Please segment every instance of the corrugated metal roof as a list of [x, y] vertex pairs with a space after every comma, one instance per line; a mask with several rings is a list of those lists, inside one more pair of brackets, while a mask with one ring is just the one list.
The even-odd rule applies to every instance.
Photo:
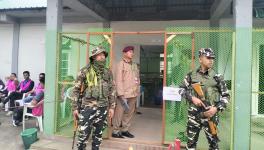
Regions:
[[34, 8], [40, 8], [47, 7], [47, 0], [0, 0], [0, 9], [17, 9]]

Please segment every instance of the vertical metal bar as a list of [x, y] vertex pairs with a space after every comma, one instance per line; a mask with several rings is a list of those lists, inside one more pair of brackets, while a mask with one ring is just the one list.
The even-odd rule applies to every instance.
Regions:
[[231, 111], [231, 140], [230, 149], [233, 150], [234, 146], [234, 119], [235, 111], [234, 113], [235, 105], [235, 83], [234, 85], [235, 81], [235, 60], [236, 56], [234, 55], [236, 55], [235, 51], [236, 45], [235, 46], [236, 42], [235, 37], [236, 37], [235, 32], [233, 32], [232, 37], [232, 44], [233, 42], [232, 47], [232, 66], [231, 83], [231, 106], [232, 104]]
[[192, 60], [191, 69], [194, 70], [195, 68], [195, 52], [194, 54], [195, 50], [195, 38], [194, 33], [193, 31], [191, 35], [192, 37]]
[[89, 53], [90, 39], [90, 33], [89, 31], [86, 35], [88, 35], [86, 37], [88, 38], [86, 39], [87, 43], [86, 54], [86, 64], [90, 63], [89, 62]]
[[109, 66], [111, 70], [112, 69], [113, 59], [114, 55], [113, 57], [114, 53], [113, 54], [114, 43], [114, 34], [112, 31], [111, 36], [111, 42], [110, 55], [110, 61], [109, 64], [110, 62]]
[[[112, 70], [112, 66], [113, 56], [113, 47], [114, 43], [113, 36], [114, 35], [112, 31], [111, 34], [111, 43], [109, 44], [111, 44], [110, 48], [109, 65], [110, 70]], [[111, 135], [112, 131], [111, 129], [113, 128], [111, 128], [112, 120], [110, 117], [108, 120], [108, 125], [107, 130], [108, 128], [107, 138], [109, 139]], [[112, 72], [113, 74], [113, 71]]]
[[78, 46], [77, 57], [77, 61], [78, 59], [77, 64], [77, 74], [79, 72], [80, 68], [80, 42], [78, 42]]
[[55, 104], [54, 113], [55, 111], [54, 120], [54, 133], [58, 132], [57, 131], [58, 117], [59, 114], [58, 113], [58, 107], [57, 109], [58, 101], [58, 91], [59, 85], [58, 87], [59, 83], [58, 85], [59, 77], [60, 67], [61, 51], [62, 39], [62, 35], [61, 33], [57, 33], [57, 42], [56, 51], [57, 55], [56, 60], [56, 70], [55, 85]]
[[[164, 36], [164, 65], [163, 80], [163, 87], [166, 86], [166, 76], [167, 70], [166, 72], [167, 68], [167, 61], [166, 63], [167, 59], [167, 34], [165, 31]], [[165, 109], [166, 109], [165, 104], [166, 104], [164, 99], [163, 101], [162, 105], [163, 103], [162, 118], [162, 142], [164, 145], [165, 141], [165, 115], [166, 117], [165, 112], [166, 112]]]

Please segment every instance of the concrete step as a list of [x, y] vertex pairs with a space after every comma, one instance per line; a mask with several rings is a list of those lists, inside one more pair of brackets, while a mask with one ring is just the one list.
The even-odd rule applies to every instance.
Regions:
[[160, 144], [156, 143], [151, 143], [139, 141], [131, 141], [128, 139], [107, 139], [109, 140], [104, 140], [102, 144], [102, 148], [109, 148], [119, 150], [166, 150], [168, 149], [167, 146], [164, 146]]
[[[132, 141], [129, 139], [104, 139], [101, 146], [100, 150], [167, 150], [167, 147], [162, 145], [158, 143], [151, 143], [140, 141]], [[72, 142], [72, 138], [63, 137], [55, 136], [50, 136], [40, 135], [40, 140], [39, 140], [31, 145], [30, 149], [35, 150], [71, 150]], [[90, 149], [91, 146], [89, 145], [88, 144], [87, 149]], [[76, 147], [76, 142], [75, 145]]]

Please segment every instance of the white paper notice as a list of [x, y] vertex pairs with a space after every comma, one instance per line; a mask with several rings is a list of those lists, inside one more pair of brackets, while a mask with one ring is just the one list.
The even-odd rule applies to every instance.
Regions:
[[163, 87], [163, 99], [166, 100], [177, 101], [181, 101], [181, 95], [179, 93], [180, 88], [172, 87]]

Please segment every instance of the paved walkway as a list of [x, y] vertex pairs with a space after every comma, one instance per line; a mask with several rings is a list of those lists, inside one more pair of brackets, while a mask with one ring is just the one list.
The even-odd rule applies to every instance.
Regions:
[[[139, 110], [143, 113], [140, 115], [136, 115], [132, 124], [131, 131], [135, 136], [135, 138], [131, 139], [127, 138], [123, 139], [114, 139], [116, 138], [108, 139], [104, 139], [102, 145], [100, 149], [103, 150], [128, 150], [130, 146], [131, 147], [135, 150], [167, 150], [167, 147], [162, 145], [161, 142], [161, 109], [159, 109], [143, 108]], [[43, 149], [52, 150], [57, 149], [66, 150], [71, 149], [72, 142], [72, 138], [59, 137], [59, 136], [50, 137], [42, 136], [39, 141], [33, 144], [31, 148], [32, 149]], [[90, 145], [86, 147], [88, 148], [86, 149], [90, 149]]]
[[23, 150], [23, 144], [22, 140], [20, 136], [20, 132], [22, 131], [22, 126], [17, 127], [13, 127], [11, 117], [9, 117], [5, 116], [6, 112], [2, 111], [0, 113], [0, 122], [2, 123], [0, 126], [0, 143], [1, 147], [0, 149], [5, 148], [3, 149], [10, 150]]
[[[0, 123], [1, 121], [0, 129], [0, 149], [11, 150], [24, 150], [24, 147], [22, 139], [20, 135], [22, 131], [22, 125], [20, 126], [14, 127], [12, 124], [12, 118], [13, 117], [9, 116], [4, 115], [8, 112], [3, 111], [0, 111]], [[25, 127], [28, 128], [30, 128], [35, 127], [36, 121], [33, 117], [32, 119], [26, 121]]]

